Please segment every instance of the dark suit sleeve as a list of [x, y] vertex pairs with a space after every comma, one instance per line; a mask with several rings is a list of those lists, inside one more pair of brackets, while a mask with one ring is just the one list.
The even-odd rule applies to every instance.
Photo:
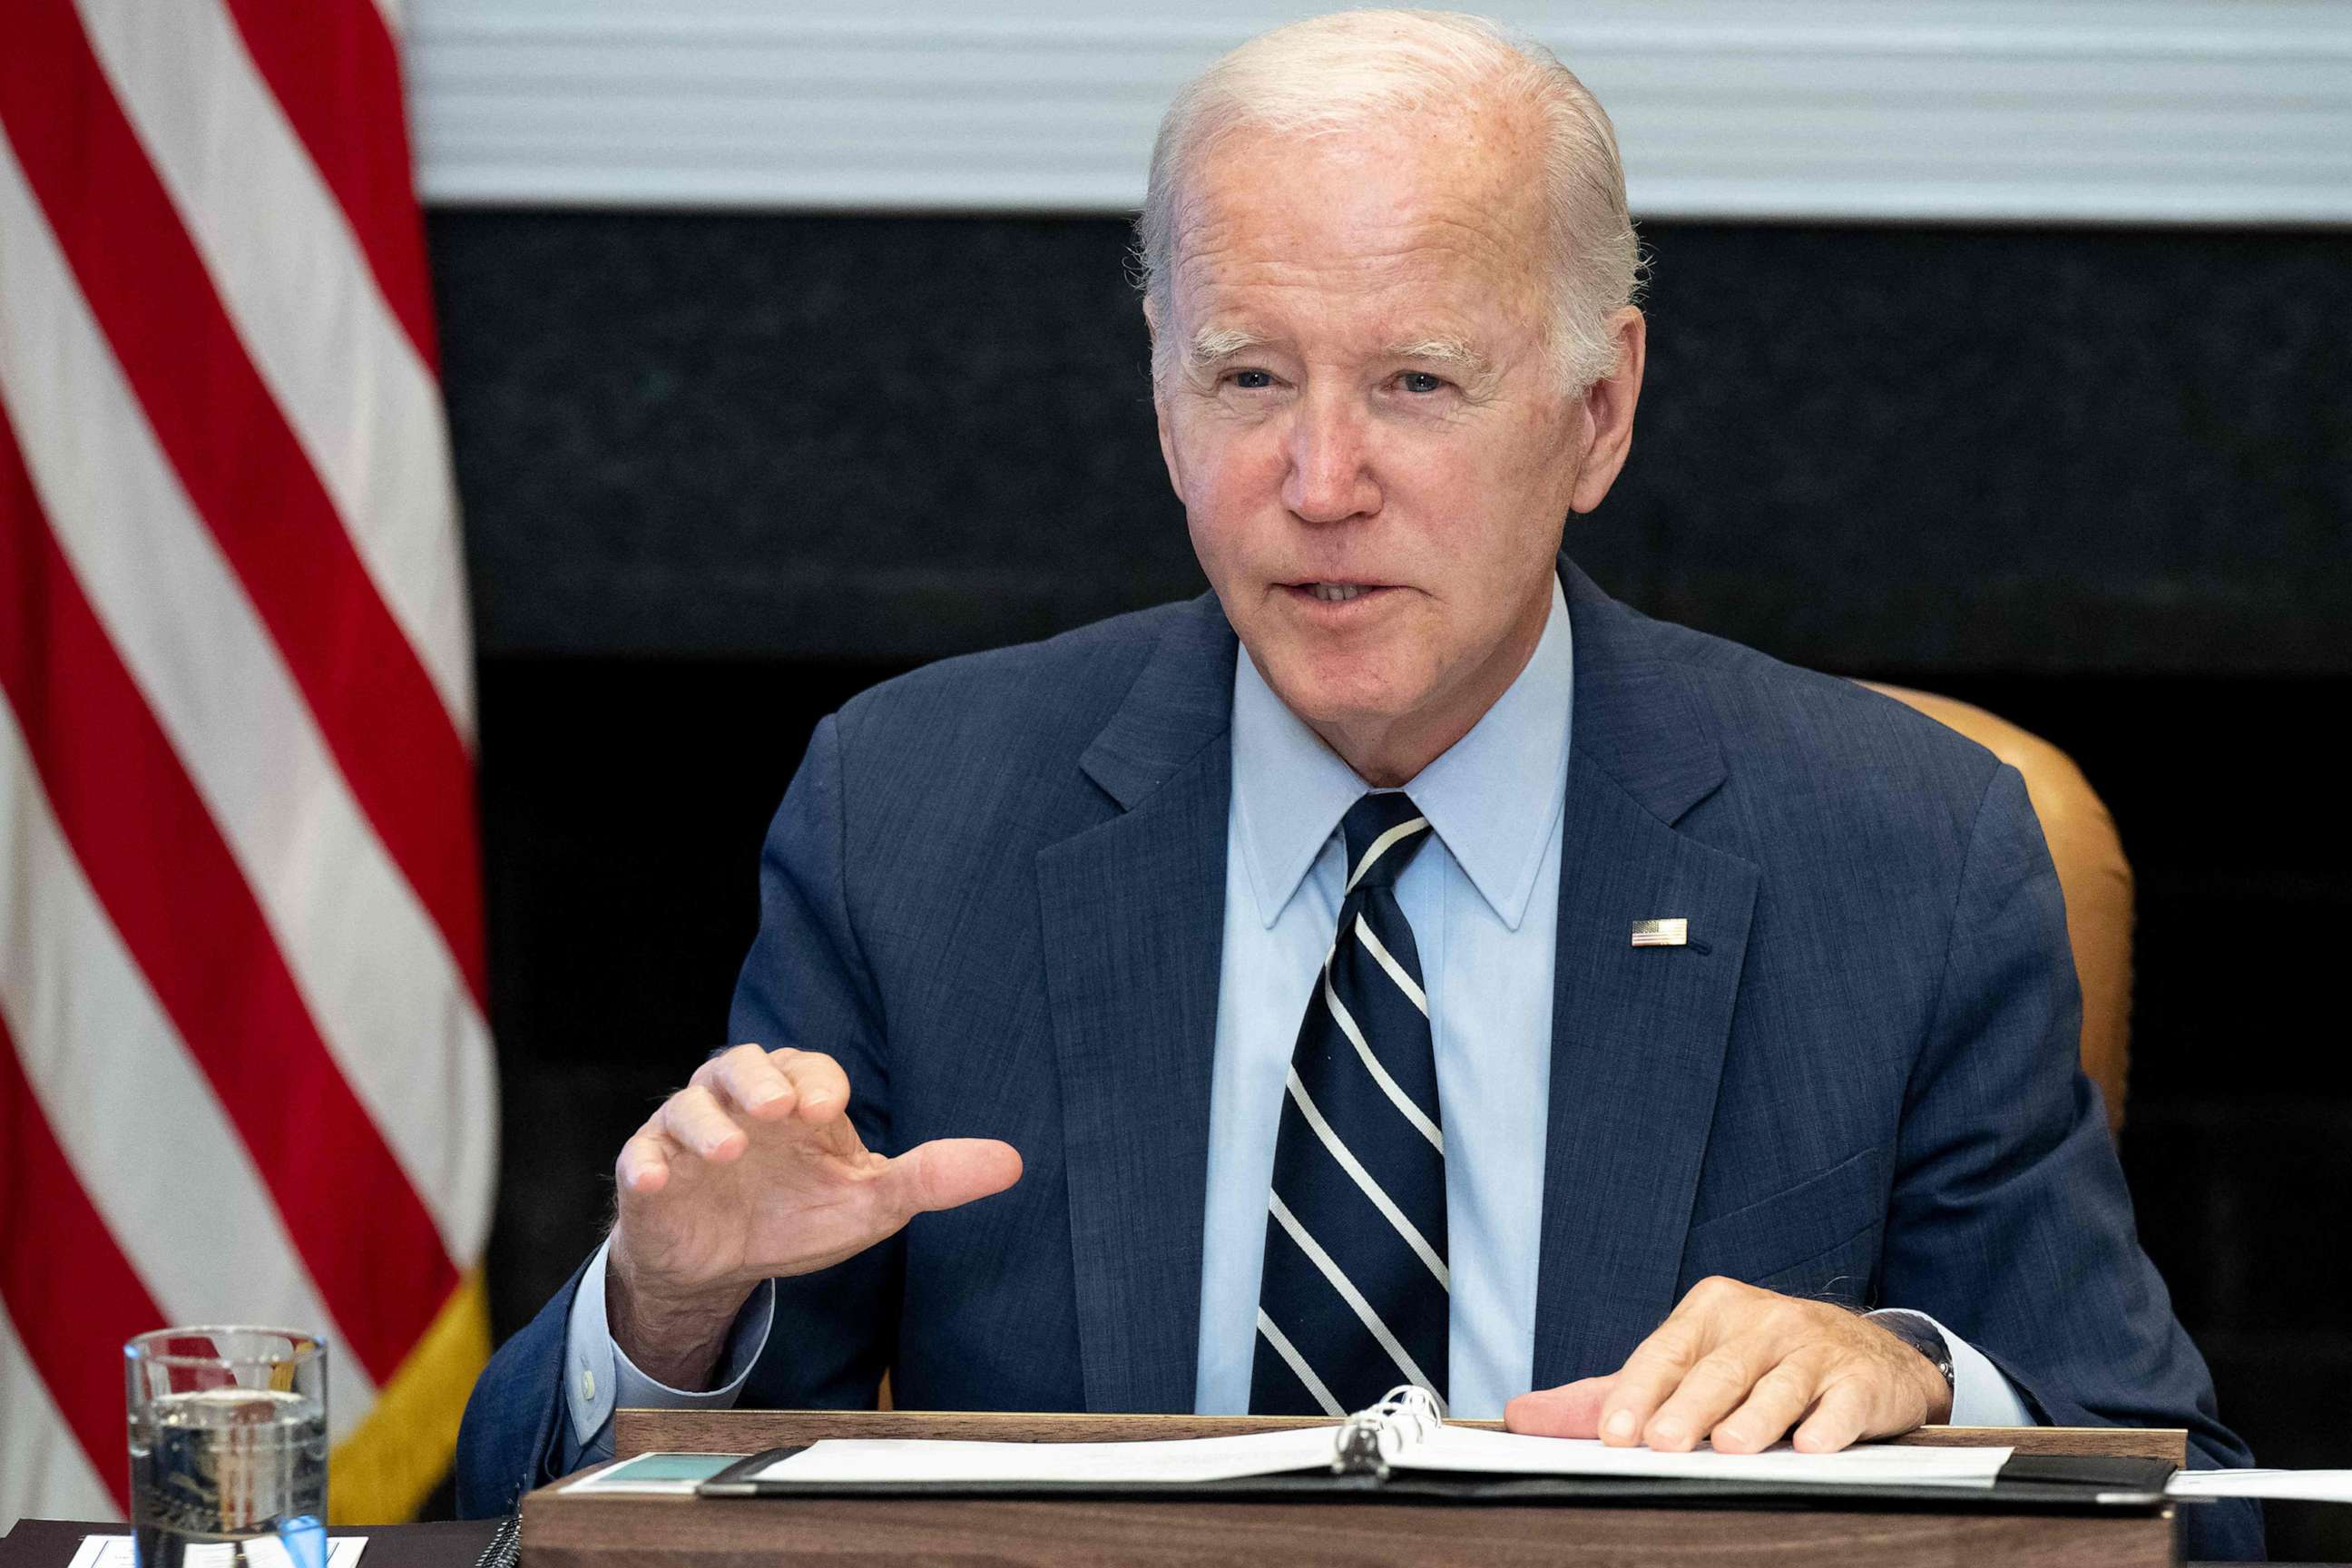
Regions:
[[521, 1494], [542, 1482], [559, 1422], [567, 1418], [561, 1394], [569, 1315], [582, 1272], [578, 1269], [526, 1327], [502, 1345], [477, 1382], [462, 1419], [455, 1467], [456, 1510], [459, 1518], [485, 1518], [513, 1511]]
[[[1881, 1300], [1929, 1311], [1991, 1358], [2042, 1419], [2053, 1424], [2187, 1427], [2193, 1468], [2250, 1464], [2246, 1446], [2219, 1421], [2209, 1370], [2173, 1315], [2165, 1285], [2137, 1243], [2131, 1205], [2096, 1091], [2079, 1070], [2080, 1003], [2055, 872], [2018, 773], [2000, 767], [1979, 805], [1958, 890], [1933, 1020], [1907, 1091], [1884, 1258]], [[2260, 1555], [2260, 1514], [2251, 1503], [2185, 1509], [2189, 1557]]]
[[[871, 973], [851, 921], [844, 849], [848, 838], [839, 721], [830, 717], [821, 723], [767, 836], [760, 866], [761, 928], [739, 980], [730, 1026], [730, 1040], [826, 1052], [842, 1063], [852, 1083], [852, 1117], [868, 1147], [891, 1152], [880, 1008]], [[745, 1386], [744, 1404], [806, 1407], [870, 1407], [895, 1343], [900, 1247], [895, 1238], [831, 1269], [779, 1283], [776, 1313], [765, 1351]], [[478, 1380], [461, 1427], [457, 1469], [458, 1510], [468, 1518], [509, 1510], [520, 1492], [544, 1480], [563, 1407], [562, 1380], [575, 1275], [528, 1325], [501, 1348]]]

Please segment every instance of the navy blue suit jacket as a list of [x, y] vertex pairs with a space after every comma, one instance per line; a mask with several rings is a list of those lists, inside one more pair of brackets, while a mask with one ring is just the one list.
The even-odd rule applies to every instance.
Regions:
[[[2246, 1464], [2246, 1449], [2217, 1419], [2209, 1376], [2142, 1250], [2096, 1093], [2076, 1068], [2080, 1011], [2058, 884], [2019, 776], [1976, 745], [1879, 695], [1634, 613], [1561, 560], [1576, 643], [1534, 1377], [1538, 1387], [1613, 1369], [1697, 1279], [1720, 1273], [1780, 1291], [1927, 1310], [1990, 1355], [2050, 1422], [2187, 1426], [2200, 1463]], [[1192, 1409], [1225, 867], [1234, 634], [1210, 597], [1109, 620], [1045, 643], [939, 663], [864, 694], [819, 726], [764, 846], [761, 928], [739, 983], [730, 1037], [831, 1053], [845, 1067], [865, 1141], [889, 1152], [942, 1135], [1001, 1137], [1022, 1151], [1026, 1174], [1009, 1193], [913, 1222], [900, 1237], [829, 1271], [781, 1282], [775, 1327], [743, 1403], [783, 1406], [869, 1406], [886, 1367], [906, 1408], [1151, 1412]], [[493, 1361], [468, 1409], [458, 1458], [461, 1507], [492, 1511], [541, 1476], [559, 1419], [569, 1287]], [[2252, 1510], [2225, 1507], [2191, 1519], [2199, 1553], [2258, 1546]], [[1685, 916], [1688, 946], [1632, 949], [1633, 921]]]

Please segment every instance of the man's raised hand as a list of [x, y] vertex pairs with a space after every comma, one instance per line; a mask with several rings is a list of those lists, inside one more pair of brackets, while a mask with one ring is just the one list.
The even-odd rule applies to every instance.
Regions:
[[746, 1044], [708, 1060], [625, 1143], [616, 1163], [618, 1213], [607, 1262], [607, 1316], [614, 1340], [641, 1371], [671, 1386], [691, 1388], [707, 1382], [735, 1315], [761, 1279], [813, 1272], [848, 1258], [897, 1233], [915, 1214], [950, 1208], [1006, 1189], [1022, 1174], [1022, 1158], [1009, 1144], [990, 1139], [935, 1139], [893, 1159], [866, 1150], [847, 1116], [850, 1086], [840, 1066], [824, 1054]]

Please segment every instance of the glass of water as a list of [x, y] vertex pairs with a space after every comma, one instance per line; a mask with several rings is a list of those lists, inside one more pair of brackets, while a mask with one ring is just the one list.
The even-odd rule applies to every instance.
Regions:
[[133, 1338], [125, 1346], [133, 1532], [139, 1568], [324, 1568], [327, 1478], [326, 1344], [315, 1336], [293, 1331], [240, 1326], [164, 1329]]

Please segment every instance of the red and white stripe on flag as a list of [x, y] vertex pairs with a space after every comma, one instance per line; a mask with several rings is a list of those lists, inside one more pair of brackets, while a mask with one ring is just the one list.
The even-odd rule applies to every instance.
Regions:
[[166, 1322], [266, 1321], [318, 1331], [331, 1342], [332, 1510], [342, 1520], [404, 1517], [446, 1468], [464, 1397], [488, 1349], [479, 1265], [495, 1177], [496, 1078], [487, 1027], [472, 767], [469, 636], [425, 274], [389, 0], [10, 0], [0, 54], [0, 1530], [17, 1516], [103, 1517], [127, 1501], [121, 1341]]

